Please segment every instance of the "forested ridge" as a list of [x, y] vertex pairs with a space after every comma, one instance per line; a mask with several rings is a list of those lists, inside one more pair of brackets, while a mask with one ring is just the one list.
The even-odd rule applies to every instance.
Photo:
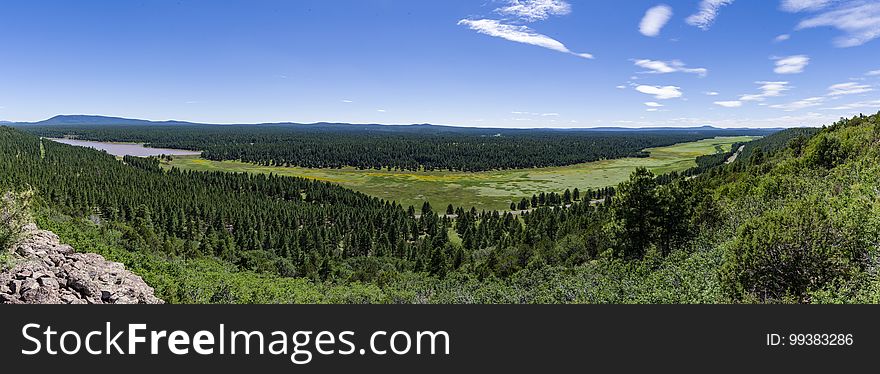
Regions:
[[[8, 128], [0, 128], [0, 189], [36, 191], [38, 222], [81, 250], [91, 250], [125, 263], [156, 288], [158, 296], [170, 302], [310, 302], [577, 303], [880, 302], [880, 281], [876, 275], [880, 229], [880, 114], [841, 120], [821, 129], [787, 130], [747, 145], [734, 163], [706, 160], [698, 172], [657, 176], [642, 168], [615, 189], [564, 194], [547, 192], [543, 203], [525, 196], [518, 204], [539, 207], [520, 216], [507, 212], [487, 212], [461, 207], [436, 209], [427, 204], [417, 209], [403, 207], [324, 183], [285, 177], [160, 170], [156, 159], [125, 158], [122, 162], [100, 152], [43, 141], [42, 153], [39, 138]], [[597, 194], [607, 198], [600, 205], [588, 201]]]
[[734, 160], [752, 160], [752, 157], [758, 157], [758, 164], [764, 158], [765, 154], [773, 154], [792, 144], [798, 144], [802, 145], [820, 129], [815, 128], [790, 128], [774, 133], [773, 136], [759, 138], [755, 140], [744, 143], [735, 143], [728, 152], [718, 152], [714, 154], [699, 156], [696, 160], [697, 166], [685, 171], [684, 175], [694, 176]]
[[139, 142], [154, 147], [202, 151], [202, 157], [212, 160], [238, 160], [262, 165], [337, 168], [348, 166], [364, 169], [433, 170], [481, 171], [504, 169], [559, 166], [625, 157], [647, 157], [646, 148], [665, 146], [720, 136], [767, 135], [774, 130], [729, 130], [709, 128], [698, 128], [690, 130], [656, 130], [620, 131], [473, 129], [422, 125], [398, 126], [328, 124], [304, 125], [232, 125], [168, 124], [157, 123], [148, 125], [99, 125], [77, 124], [29, 125], [20, 129], [41, 136], [58, 138], [68, 136], [86, 140]]
[[407, 256], [417, 247], [419, 236], [433, 227], [423, 227], [399, 206], [327, 183], [304, 179], [263, 175], [188, 172], [175, 170], [165, 172], [159, 169], [157, 160], [126, 157], [121, 163], [108, 154], [48, 141], [5, 128], [1, 132], [2, 189], [26, 186], [37, 190], [47, 203], [66, 214], [129, 224], [124, 231], [129, 249], [192, 257], [213, 256], [259, 270], [294, 276], [315, 276], [320, 272], [328, 272], [330, 257], [351, 257], [372, 252]]

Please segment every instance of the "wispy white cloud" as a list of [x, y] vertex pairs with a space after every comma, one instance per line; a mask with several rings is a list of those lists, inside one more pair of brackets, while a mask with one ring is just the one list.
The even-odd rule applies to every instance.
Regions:
[[832, 0], [782, 0], [781, 9], [788, 12], [814, 11], [824, 8], [834, 1]]
[[523, 115], [541, 117], [557, 117], [561, 115], [558, 113], [553, 112], [543, 113], [534, 112], [522, 111], [512, 111], [511, 114], [518, 115]]
[[880, 70], [872, 70], [874, 71], [870, 71], [865, 74], [867, 76], [880, 76]]
[[712, 91], [707, 91], [709, 92], [704, 92], [705, 95], [710, 96], [718, 96], [719, 94], [718, 92]]
[[774, 41], [778, 43], [778, 42], [782, 42], [790, 39], [790, 35], [788, 34], [781, 34], [774, 38]]
[[769, 97], [777, 97], [782, 96], [784, 92], [790, 89], [788, 86], [789, 82], [775, 81], [776, 82], [760, 81], [755, 83], [760, 85], [759, 88], [762, 92], [758, 94], [750, 94], [742, 95], [738, 100], [745, 101], [763, 101]]
[[[846, 34], [835, 39], [834, 44], [838, 47], [851, 47], [858, 46], [880, 37], [880, 3], [875, 1], [847, 0], [817, 15], [803, 20], [797, 25], [796, 30], [800, 30], [819, 27], [832, 27], [842, 31]], [[808, 7], [801, 9], [806, 11], [822, 9], [831, 2], [824, 2], [815, 1], [823, 6]], [[806, 1], [795, 1], [792, 3], [814, 3]]]
[[526, 26], [504, 24], [497, 20], [487, 19], [474, 20], [468, 19], [463, 19], [457, 23], [463, 25], [479, 33], [508, 40], [515, 42], [537, 46], [569, 54], [588, 59], [592, 59], [593, 55], [586, 53], [577, 53], [570, 50], [562, 43], [548, 36], [538, 33]]
[[[828, 100], [832, 100], [842, 96], [863, 93], [873, 91], [872, 86], [851, 82], [847, 82], [829, 86], [827, 95], [812, 97], [787, 103], [770, 105], [769, 107], [786, 111], [795, 111], [818, 106], [825, 104]], [[824, 109], [833, 109], [844, 110], [853, 109], [852, 104], [831, 108]]]
[[384, 109], [377, 109], [377, 112], [384, 113], [388, 112]]
[[644, 104], [649, 107], [662, 107], [665, 105], [655, 102], [645, 102]]
[[648, 9], [640, 23], [639, 30], [643, 35], [651, 37], [659, 35], [661, 30], [669, 20], [673, 13], [672, 9], [669, 5], [661, 4]]
[[619, 85], [615, 87], [618, 89], [626, 89], [626, 86], [624, 85]]
[[829, 87], [829, 96], [837, 96], [855, 94], [863, 93], [873, 91], [873, 88], [869, 85], [861, 84], [853, 82], [847, 82], [833, 85]]
[[524, 21], [532, 22], [545, 20], [551, 16], [557, 16], [566, 15], [571, 13], [571, 5], [565, 1], [559, 0], [508, 0], [507, 5], [495, 10], [499, 14], [516, 17]]
[[713, 103], [715, 104], [726, 108], [737, 108], [742, 106], [742, 102], [740, 101], [717, 101]]
[[863, 109], [867, 108], [873, 110], [880, 108], [880, 100], [874, 100], [870, 101], [863, 101], [842, 105], [836, 107], [826, 108], [821, 109], [828, 110], [852, 110]]
[[651, 127], [674, 126], [699, 126], [710, 125], [723, 128], [767, 128], [807, 126], [817, 127], [823, 125], [832, 123], [840, 118], [840, 113], [823, 113], [810, 112], [803, 114], [763, 117], [729, 116], [722, 118], [687, 117], [683, 117], [663, 119], [650, 119], [638, 121], [611, 121], [629, 127]]
[[807, 55], [795, 55], [778, 59], [775, 64], [776, 64], [775, 73], [780, 74], [793, 74], [802, 73], [811, 60]]
[[702, 77], [706, 76], [708, 74], [708, 70], [704, 68], [687, 68], [685, 64], [678, 60], [668, 61], [670, 62], [645, 59], [638, 59], [633, 61], [635, 65], [649, 70], [642, 73], [664, 74], [669, 73], [680, 72], [697, 74]]
[[674, 86], [656, 86], [640, 85], [636, 87], [636, 91], [653, 96], [657, 99], [661, 99], [661, 100], [677, 98], [681, 97], [683, 94], [680, 89], [680, 87]]
[[698, 12], [686, 18], [686, 22], [691, 25], [698, 27], [704, 30], [708, 30], [717, 16], [721, 8], [734, 2], [734, 0], [702, 0], [699, 5]]
[[340, 101], [343, 103], [354, 103], [352, 102], [354, 101], [345, 99]]
[[825, 98], [823, 97], [812, 97], [809, 98], [792, 102], [783, 104], [770, 105], [771, 108], [782, 109], [785, 111], [794, 111], [817, 106], [824, 104]]

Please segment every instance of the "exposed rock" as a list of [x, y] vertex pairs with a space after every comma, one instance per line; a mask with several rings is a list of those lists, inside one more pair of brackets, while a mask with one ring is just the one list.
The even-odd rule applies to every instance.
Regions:
[[12, 247], [12, 252], [16, 256], [15, 265], [12, 269], [0, 272], [0, 304], [160, 304], [164, 302], [154, 296], [154, 290], [144, 282], [142, 278], [126, 270], [123, 264], [108, 261], [99, 255], [90, 253], [76, 253], [72, 247], [60, 243], [58, 236], [51, 232], [37, 229], [35, 225], [27, 225], [25, 238]]

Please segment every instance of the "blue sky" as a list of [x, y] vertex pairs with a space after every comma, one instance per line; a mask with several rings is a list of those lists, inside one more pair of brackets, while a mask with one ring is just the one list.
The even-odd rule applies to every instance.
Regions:
[[848, 0], [710, 0], [654, 1], [471, 0], [419, 1], [414, 0], [290, 1], [4, 1], [0, 7], [0, 120], [35, 121], [59, 114], [98, 114], [162, 120], [171, 119], [218, 123], [294, 121], [404, 124], [421, 123], [495, 127], [693, 126], [752, 127], [823, 125], [843, 116], [880, 111], [880, 1]]

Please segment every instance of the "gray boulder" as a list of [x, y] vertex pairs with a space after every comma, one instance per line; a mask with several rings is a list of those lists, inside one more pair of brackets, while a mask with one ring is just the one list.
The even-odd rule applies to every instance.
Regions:
[[10, 269], [0, 272], [0, 304], [160, 304], [165, 303], [154, 295], [154, 290], [144, 282], [142, 278], [125, 269], [124, 264], [108, 261], [100, 255], [89, 253], [76, 253], [72, 247], [61, 243], [57, 235], [49, 231], [37, 229], [35, 225], [28, 225], [25, 229], [27, 233], [24, 238], [12, 247], [16, 265]]

